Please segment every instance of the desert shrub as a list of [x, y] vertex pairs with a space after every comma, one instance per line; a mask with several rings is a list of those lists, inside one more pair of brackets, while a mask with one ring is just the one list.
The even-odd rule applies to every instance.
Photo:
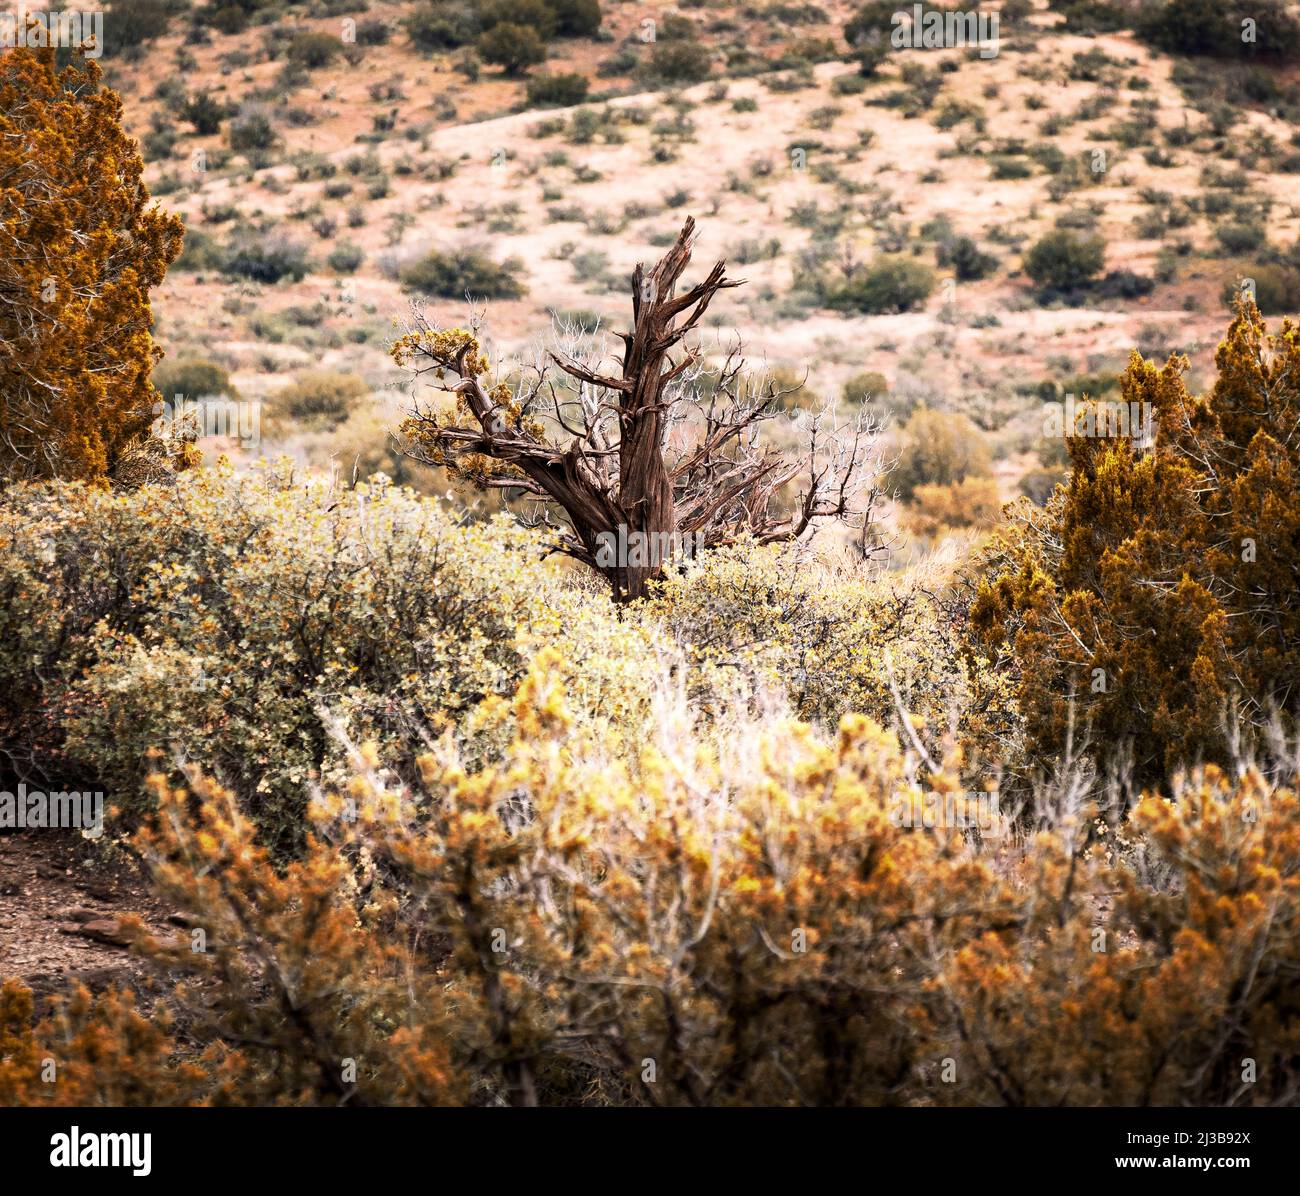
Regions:
[[566, 107], [581, 104], [587, 97], [589, 86], [586, 76], [576, 73], [540, 74], [530, 78], [526, 86], [527, 100], [532, 105]]
[[962, 236], [940, 243], [937, 252], [937, 262], [942, 267], [951, 266], [957, 279], [963, 281], [972, 281], [985, 278], [997, 269], [997, 260], [992, 255], [982, 252], [971, 238]]
[[1134, 354], [1122, 384], [1122, 402], [1153, 412], [1155, 443], [1146, 448], [1119, 434], [1070, 438], [1071, 480], [1042, 513], [1014, 525], [991, 556], [973, 615], [985, 642], [1010, 647], [1018, 663], [1021, 697], [1036, 750], [1058, 751], [1071, 734], [1076, 745], [1086, 741], [1101, 766], [1124, 761], [1140, 785], [1187, 761], [1229, 761], [1240, 736], [1278, 716], [1290, 719], [1288, 703], [1300, 670], [1300, 629], [1292, 593], [1300, 469], [1290, 431], [1300, 414], [1300, 343], [1291, 327], [1270, 339], [1257, 310], [1249, 305], [1239, 312], [1217, 354], [1218, 380], [1202, 399], [1186, 392], [1180, 357], [1160, 368]]
[[[944, 769], [923, 780], [913, 755], [866, 717], [846, 717], [832, 736], [788, 718], [737, 713], [723, 735], [701, 729], [674, 704], [660, 709], [651, 735], [619, 751], [574, 711], [559, 652], [540, 655], [510, 698], [479, 703], [475, 719], [503, 741], [499, 761], [478, 762], [448, 739], [422, 749], [410, 780], [397, 778], [381, 745], [363, 745], [310, 809], [314, 834], [301, 859], [278, 867], [262, 848], [239, 795], [192, 770], [183, 784], [149, 783], [161, 817], [135, 840], [162, 902], [206, 931], [207, 951], [135, 928], [141, 952], [173, 983], [174, 1020], [146, 1017], [121, 993], [94, 1000], [84, 990], [35, 1026], [31, 994], [14, 982], [0, 989], [0, 1104], [476, 1104], [1153, 1106], [1285, 1103], [1299, 1079], [1292, 977], [1300, 966], [1300, 800], [1253, 769], [1236, 780], [1213, 768], [1139, 802], [1120, 833], [1093, 827], [1054, 789], [1036, 795], [1046, 823], [1028, 847], [996, 837], [1006, 825]], [[1258, 1061], [1258, 1081], [1241, 1092], [1242, 1058]], [[60, 1084], [42, 1083], [42, 1060], [60, 1059]], [[365, 1059], [353, 1083], [341, 1080], [340, 1059]]]
[[765, 239], [747, 238], [733, 245], [727, 252], [727, 259], [743, 265], [773, 259], [780, 255], [782, 248], [780, 239], [773, 237]]
[[364, 483], [380, 472], [396, 486], [409, 487], [421, 494], [447, 496], [449, 492], [455, 496], [454, 501], [467, 506], [477, 500], [477, 508], [484, 518], [504, 509], [504, 505], [475, 495], [469, 485], [452, 483], [450, 489], [445, 475], [406, 456], [393, 430], [400, 410], [383, 395], [375, 394], [368, 402], [352, 408], [347, 419], [325, 431], [292, 434], [293, 443], [310, 459], [328, 459], [334, 464], [345, 484]]
[[103, 21], [103, 43], [101, 51], [115, 58], [131, 61], [142, 57], [149, 42], [167, 35], [173, 12], [169, 0], [113, 0], [110, 12]]
[[988, 477], [967, 477], [961, 481], [945, 485], [923, 484], [913, 488], [911, 507], [903, 514], [903, 523], [912, 534], [928, 539], [938, 536], [951, 529], [987, 529], [998, 523], [1002, 504], [996, 480]]
[[231, 383], [228, 371], [217, 363], [207, 359], [182, 357], [175, 359], [164, 359], [153, 371], [153, 384], [166, 401], [174, 401], [175, 396], [181, 395], [188, 399], [222, 396], [234, 399], [239, 398], [238, 389]]
[[1223, 251], [1229, 254], [1244, 254], [1256, 252], [1264, 245], [1267, 239], [1267, 233], [1262, 224], [1257, 221], [1233, 221], [1215, 226], [1215, 236]]
[[544, 0], [487, 0], [479, 9], [481, 23], [485, 31], [503, 24], [509, 24], [533, 30], [544, 43], [553, 37], [556, 31], [557, 19], [553, 7]]
[[1300, 311], [1300, 268], [1283, 265], [1264, 263], [1250, 268], [1249, 278], [1254, 288], [1246, 288], [1244, 279], [1227, 282], [1222, 295], [1225, 306], [1231, 307], [1244, 292], [1253, 289], [1253, 299], [1262, 315], [1294, 315]]
[[449, 298], [463, 298], [467, 295], [478, 298], [516, 299], [525, 294], [527, 290], [517, 277], [523, 265], [514, 258], [498, 263], [481, 250], [463, 249], [444, 252], [433, 251], [402, 269], [399, 276], [403, 284], [428, 295]]
[[1057, 229], [1047, 234], [1034, 244], [1025, 256], [1024, 267], [1031, 279], [1040, 286], [1060, 290], [1071, 290], [1083, 286], [1098, 275], [1104, 266], [1105, 242], [1100, 236], [1083, 236], [1067, 229]]
[[879, 401], [889, 395], [889, 386], [886, 377], [877, 371], [868, 371], [856, 374], [846, 381], [842, 389], [843, 401], [850, 406], [860, 406]]
[[1153, 278], [1137, 274], [1127, 269], [1109, 272], [1092, 284], [1091, 293], [1096, 298], [1130, 300], [1150, 294], [1154, 290], [1155, 282]]
[[226, 274], [273, 284], [287, 278], [298, 282], [311, 270], [311, 264], [306, 248], [281, 232], [258, 232], [251, 230], [238, 230], [232, 237], [220, 255], [219, 268]]
[[[708, 554], [687, 572], [666, 578], [645, 612], [664, 627], [687, 655], [684, 672], [693, 706], [710, 710], [723, 693], [748, 703], [766, 692], [778, 694], [799, 717], [832, 728], [847, 712], [860, 711], [886, 725], [897, 725], [898, 707], [892, 684], [936, 753], [946, 720], [945, 709], [957, 710], [963, 739], [972, 755], [989, 761], [1015, 725], [1006, 684], [964, 649], [958, 627], [946, 618], [940, 605], [917, 590], [907, 590], [888, 581], [867, 582], [855, 568], [842, 573], [777, 549], [741, 546]], [[881, 660], [899, 661], [892, 676]], [[948, 694], [963, 694], [961, 702], [949, 702]]]
[[515, 76], [525, 73], [529, 67], [545, 61], [546, 55], [545, 44], [534, 28], [505, 22], [493, 26], [480, 36], [476, 44], [477, 51], [484, 61], [501, 67], [506, 75]]
[[187, 99], [180, 109], [178, 114], [181, 119], [191, 124], [197, 134], [201, 136], [214, 134], [220, 131], [221, 124], [227, 114], [225, 107], [213, 99], [208, 92], [202, 91]]
[[932, 292], [935, 281], [933, 271], [921, 262], [905, 257], [881, 257], [849, 278], [827, 285], [823, 300], [832, 308], [875, 314], [906, 312], [922, 305]]
[[1061, 14], [1064, 18], [1064, 28], [1077, 33], [1094, 33], [1111, 32], [1131, 28], [1132, 16], [1127, 9], [1108, 0], [1049, 0], [1049, 8], [1052, 12]]
[[1276, 59], [1293, 60], [1300, 54], [1300, 24], [1281, 0], [1261, 0], [1250, 13], [1256, 24], [1254, 41], [1248, 42], [1243, 38], [1240, 17], [1233, 11], [1212, 0], [1149, 0], [1138, 12], [1134, 27], [1138, 35], [1160, 49], [1175, 53], [1216, 57], [1243, 57], [1261, 55]]
[[[6, 242], [0, 263], [0, 451], [0, 483], [33, 477], [102, 478], [150, 431], [153, 394], [148, 375], [154, 359], [149, 294], [181, 251], [182, 222], [151, 203], [138, 150], [121, 126], [121, 98], [100, 84], [101, 74], [95, 62], [79, 59], [62, 72], [55, 70], [54, 54], [18, 47], [0, 53], [0, 176], [8, 180], [0, 194], [0, 226]], [[88, 169], [88, 147], [94, 147], [95, 169]]]
[[711, 57], [707, 48], [698, 42], [684, 41], [656, 42], [653, 52], [644, 65], [643, 73], [654, 79], [668, 82], [691, 83], [702, 81], [710, 75]]
[[949, 486], [969, 478], [985, 477], [989, 472], [990, 455], [987, 441], [983, 433], [964, 415], [919, 408], [897, 432], [899, 460], [890, 480], [902, 499], [910, 500], [919, 486]]
[[[347, 758], [328, 728], [338, 718], [354, 740], [417, 744], [468, 712], [488, 694], [508, 695], [523, 672], [525, 644], [572, 607], [549, 570], [537, 567], [543, 549], [536, 538], [503, 522], [462, 526], [454, 513], [383, 485], [342, 495], [325, 480], [294, 485], [288, 467], [239, 476], [227, 469], [191, 471], [173, 487], [144, 487], [131, 493], [54, 487], [0, 492], [0, 593], [0, 678], [8, 697], [0, 735], [6, 751], [38, 744], [41, 763], [57, 762], [59, 775], [92, 777], [128, 821], [148, 806], [144, 775], [168, 764], [149, 753], [183, 743], [188, 758], [209, 760], [246, 803], [267, 843], [283, 851], [302, 840], [308, 777]], [[571, 611], [571, 629], [593, 704], [628, 703], [640, 682], [616, 662], [627, 637], [596, 603], [587, 614]]]
[[859, 66], [860, 76], [871, 76], [888, 55], [892, 28], [893, 6], [880, 0], [873, 0], [857, 9], [844, 27], [843, 34]]
[[472, 43], [482, 30], [478, 13], [474, 6], [464, 0], [425, 0], [404, 17], [402, 23], [415, 47], [426, 52], [457, 48]]
[[228, 128], [228, 141], [232, 150], [243, 153], [263, 153], [275, 147], [280, 140], [269, 117], [265, 112], [254, 110], [242, 114], [231, 122]]
[[164, 162], [170, 158], [180, 136], [173, 126], [163, 116], [155, 116], [152, 123], [155, 126], [140, 139], [140, 145], [146, 162]]
[[221, 247], [214, 237], [200, 229], [188, 229], [184, 230], [184, 238], [182, 252], [175, 262], [173, 269], [194, 271], [219, 268], [222, 254]]
[[339, 39], [325, 32], [314, 30], [305, 30], [296, 34], [289, 40], [285, 52], [287, 61], [292, 65], [308, 69], [317, 69], [330, 65], [339, 54], [342, 47]]
[[1041, 507], [1045, 506], [1059, 484], [1067, 480], [1068, 474], [1065, 470], [1053, 468], [1034, 468], [1023, 475], [1017, 484], [1018, 490], [1036, 506]]
[[364, 251], [353, 242], [345, 240], [339, 243], [328, 255], [326, 260], [330, 269], [343, 274], [349, 274], [355, 272], [361, 265], [365, 258]]
[[996, 180], [1012, 180], [1032, 177], [1033, 172], [1031, 166], [1021, 158], [1003, 156], [992, 159], [991, 177]]
[[561, 37], [594, 37], [599, 31], [602, 20], [601, 6], [599, 0], [547, 0], [547, 5], [555, 15], [555, 34]]
[[392, 36], [392, 29], [386, 21], [373, 19], [358, 22], [355, 32], [356, 44], [363, 46], [374, 46], [387, 44]]
[[334, 426], [346, 419], [356, 404], [370, 394], [370, 388], [358, 376], [327, 370], [314, 370], [301, 374], [293, 383], [274, 394], [268, 404], [268, 415], [274, 423], [281, 425]]

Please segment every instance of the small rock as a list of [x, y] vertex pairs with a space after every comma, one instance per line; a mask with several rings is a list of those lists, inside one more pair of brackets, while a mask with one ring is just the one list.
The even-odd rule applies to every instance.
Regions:
[[83, 907], [72, 907], [61, 911], [55, 916], [61, 922], [85, 923], [104, 916], [98, 911]]
[[58, 927], [61, 933], [80, 936], [112, 946], [124, 947], [129, 945], [129, 940], [123, 936], [120, 922], [113, 918], [97, 918], [86, 922], [65, 924]]

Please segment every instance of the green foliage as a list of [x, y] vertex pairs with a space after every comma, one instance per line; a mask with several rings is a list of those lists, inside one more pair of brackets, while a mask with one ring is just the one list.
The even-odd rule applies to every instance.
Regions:
[[356, 28], [356, 44], [364, 46], [386, 45], [392, 36], [392, 29], [386, 21], [380, 20], [365, 20], [359, 22]]
[[[103, 21], [103, 53], [112, 57], [133, 60], [140, 59], [149, 43], [168, 34], [173, 10], [168, 0], [114, 0]], [[28, 7], [32, 11], [41, 11], [33, 5]]]
[[338, 56], [342, 48], [338, 38], [322, 31], [312, 30], [305, 30], [294, 35], [290, 40], [286, 49], [286, 59], [290, 64], [307, 69], [315, 69], [327, 66]]
[[[1117, 3], [1112, 3], [1107, 0], [1049, 0], [1049, 10], [1064, 17], [1063, 27], [1073, 33], [1092, 34], [1113, 32], [1133, 27], [1133, 17], [1129, 10]], [[1006, 20], [1006, 9], [1004, 5], [1003, 13]]]
[[546, 44], [532, 27], [500, 22], [480, 36], [476, 44], [478, 52], [484, 61], [501, 67], [507, 76], [519, 76], [530, 67], [546, 60]]
[[892, 17], [898, 7], [889, 0], [874, 0], [858, 8], [843, 28], [844, 37], [859, 65], [859, 71], [862, 76], [871, 76], [888, 55], [892, 30]]
[[216, 239], [202, 229], [193, 229], [185, 228], [182, 252], [175, 262], [173, 268], [178, 270], [195, 271], [221, 268], [222, 250]]
[[181, 119], [191, 124], [198, 135], [202, 136], [215, 134], [220, 131], [221, 124], [227, 115], [225, 107], [213, 99], [207, 91], [202, 91], [187, 99], [180, 109], [178, 114]]
[[311, 264], [306, 248], [281, 232], [260, 232], [244, 229], [235, 232], [219, 257], [219, 268], [226, 274], [272, 284], [286, 278], [299, 282], [310, 270]]
[[886, 314], [909, 311], [924, 304], [932, 292], [935, 284], [934, 271], [922, 263], [910, 257], [881, 257], [844, 280], [828, 284], [825, 289], [825, 303], [832, 308], [873, 314]]
[[481, 23], [476, 9], [464, 0], [424, 0], [403, 19], [402, 23], [415, 47], [426, 52], [456, 48], [472, 43], [481, 31]]
[[971, 281], [983, 279], [993, 273], [997, 267], [997, 260], [992, 255], [982, 252], [971, 238], [962, 236], [941, 243], [937, 251], [938, 264], [942, 267], [951, 266], [957, 279], [961, 281]]
[[[1278, 264], [1263, 263], [1250, 268], [1249, 277], [1254, 285], [1254, 302], [1263, 315], [1295, 315], [1300, 312], [1300, 268]], [[1225, 286], [1222, 296], [1225, 306], [1232, 307], [1244, 289], [1241, 281], [1229, 281]]]
[[517, 276], [523, 265], [514, 258], [498, 263], [481, 250], [463, 249], [444, 252], [433, 251], [402, 269], [399, 276], [403, 284], [424, 294], [447, 298], [482, 298], [513, 299], [522, 297], [527, 290]]
[[[941, 607], [921, 592], [888, 583], [875, 584], [791, 557], [780, 549], [742, 546], [709, 554], [687, 573], [668, 577], [646, 610], [653, 620], [661, 620], [674, 641], [685, 645], [697, 702], [706, 707], [719, 691], [754, 695], [755, 687], [781, 693], [800, 717], [833, 726], [845, 713], [858, 710], [887, 725], [894, 723], [898, 707], [880, 662], [887, 658], [909, 663], [893, 677], [904, 703], [927, 739], [945, 724], [944, 706], [962, 710], [962, 731], [973, 753], [995, 753], [998, 738], [1010, 732], [1014, 719], [1002, 681], [966, 652], [957, 628], [945, 619]], [[965, 695], [958, 705], [947, 703], [952, 692]]]
[[330, 269], [342, 274], [350, 274], [356, 271], [365, 260], [365, 255], [363, 250], [353, 242], [345, 240], [336, 245], [329, 253], [326, 260]]
[[948, 486], [971, 478], [984, 477], [989, 473], [990, 455], [986, 437], [965, 415], [918, 408], [897, 433], [898, 462], [889, 480], [903, 500], [911, 499], [918, 487], [926, 485]]
[[1218, 225], [1215, 229], [1215, 236], [1223, 250], [1229, 254], [1242, 254], [1253, 253], [1261, 249], [1266, 243], [1267, 234], [1263, 225], [1257, 221], [1233, 221]]
[[1068, 229], [1057, 229], [1047, 234], [1037, 241], [1025, 256], [1024, 267], [1031, 279], [1041, 287], [1067, 291], [1081, 287], [1095, 278], [1103, 269], [1105, 253], [1105, 241], [1099, 236], [1085, 236]]
[[654, 79], [668, 82], [691, 83], [702, 81], [710, 75], [711, 57], [707, 48], [698, 42], [677, 41], [673, 42], [657, 42], [649, 59], [645, 64], [643, 73]]
[[187, 399], [223, 396], [236, 400], [240, 395], [231, 381], [227, 370], [215, 362], [203, 358], [183, 357], [174, 360], [165, 358], [153, 371], [153, 385], [166, 401], [173, 402], [176, 396], [183, 396]]
[[274, 395], [268, 405], [268, 414], [275, 423], [331, 427], [345, 420], [359, 400], [370, 394], [370, 388], [358, 376], [327, 370], [313, 370], [302, 374], [291, 384]]
[[228, 139], [231, 148], [237, 152], [248, 153], [264, 152], [273, 148], [279, 143], [279, 137], [269, 117], [265, 112], [255, 110], [246, 113], [231, 122], [228, 131]]
[[581, 104], [587, 97], [589, 86], [587, 78], [579, 73], [544, 74], [535, 75], [527, 81], [526, 90], [528, 102], [532, 105], [565, 107]]
[[[1241, 15], [1215, 0], [1148, 0], [1137, 16], [1134, 27], [1139, 35], [1156, 47], [1172, 53], [1225, 58], [1246, 58], [1262, 56], [1277, 60], [1294, 61], [1300, 53], [1300, 23], [1282, 0], [1261, 0]], [[1243, 37], [1242, 16], [1249, 16], [1255, 25], [1254, 40]]]
[[[550, 628], [567, 602], [535, 562], [541, 554], [536, 540], [505, 522], [465, 526], [436, 504], [384, 487], [341, 494], [324, 481], [294, 485], [287, 466], [240, 477], [227, 470], [193, 470], [170, 488], [147, 487], [128, 493], [82, 489], [8, 490], [0, 495], [0, 683], [8, 696], [0, 734], [5, 749], [59, 753], [60, 775], [95, 777], [128, 817], [147, 807], [143, 778], [156, 767], [150, 750], [184, 744], [190, 757], [207, 759], [234, 787], [272, 845], [301, 843], [309, 777], [345, 764], [347, 750], [332, 738], [329, 721], [339, 717], [357, 743], [373, 737], [422, 752], [421, 742], [491, 693], [508, 694], [522, 672], [522, 642]], [[593, 700], [601, 700], [599, 651], [588, 650]], [[606, 635], [613, 617], [592, 603]]]
[[555, 33], [561, 37], [594, 37], [600, 29], [602, 18], [600, 0], [547, 0], [548, 7], [555, 13]]
[[888, 382], [884, 375], [876, 371], [866, 371], [853, 376], [843, 385], [842, 394], [844, 402], [851, 406], [858, 406], [880, 400], [889, 394]]
[[504, 24], [508, 24], [533, 30], [542, 42], [548, 41], [556, 34], [557, 18], [554, 9], [546, 0], [487, 0], [479, 10], [482, 28], [486, 31]]

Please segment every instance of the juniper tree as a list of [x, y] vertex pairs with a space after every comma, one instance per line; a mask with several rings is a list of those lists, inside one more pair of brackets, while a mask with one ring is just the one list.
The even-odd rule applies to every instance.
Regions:
[[159, 353], [152, 342], [149, 292], [180, 252], [183, 225], [151, 203], [138, 150], [121, 126], [121, 98], [101, 84], [98, 65], [79, 56], [64, 70], [57, 69], [54, 49], [14, 48], [0, 55], [0, 372], [0, 478], [95, 478], [104, 476], [148, 438], [155, 414], [150, 372]]
[[1288, 321], [1271, 337], [1253, 303], [1245, 301], [1216, 353], [1217, 381], [1204, 397], [1189, 395], [1183, 380], [1187, 359], [1173, 356], [1162, 367], [1134, 353], [1122, 381], [1124, 400], [1154, 411], [1155, 443], [1146, 446], [1140, 436], [1070, 437], [1067, 442], [1074, 472], [1042, 511], [1025, 506], [992, 552], [973, 609], [974, 626], [990, 646], [1009, 652], [1018, 672], [1020, 703], [1037, 757], [1062, 751], [1071, 738], [1088, 741], [1095, 761], [1128, 765], [1137, 784], [1152, 782], [1177, 765], [1205, 760], [1231, 764], [1242, 734], [1264, 730], [1276, 715], [1292, 716], [1300, 689], [1300, 608], [1294, 599], [1300, 578], [1300, 329]]
[[696, 225], [689, 218], [673, 246], [650, 271], [638, 264], [631, 278], [633, 328], [620, 335], [624, 352], [613, 370], [597, 356], [580, 360], [576, 339], [538, 364], [526, 381], [490, 380], [490, 366], [474, 329], [437, 327], [417, 304], [411, 330], [391, 347], [395, 361], [412, 366], [417, 377], [432, 376], [456, 399], [454, 411], [417, 402], [402, 427], [403, 450], [419, 462], [446, 467], [452, 474], [540, 506], [536, 519], [555, 528], [558, 549], [594, 569], [609, 583], [616, 602], [637, 599], [664, 572], [665, 560], [608, 553], [611, 544], [681, 545], [707, 549], [748, 537], [762, 544], [799, 539], [818, 519], [869, 519], [874, 498], [874, 427], [865, 416], [839, 423], [828, 410], [805, 414], [802, 451], [787, 457], [760, 439], [760, 425], [783, 414], [780, 385], [754, 386], [737, 343], [727, 353], [720, 367], [710, 370], [698, 345], [686, 344], [719, 291], [738, 286], [718, 261], [699, 283], [677, 292], [690, 260]]

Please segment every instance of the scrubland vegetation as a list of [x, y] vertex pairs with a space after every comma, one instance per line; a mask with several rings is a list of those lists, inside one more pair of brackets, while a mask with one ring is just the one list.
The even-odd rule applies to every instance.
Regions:
[[[892, 5], [633, 5], [587, 0], [239, 3], [127, 0], [100, 67], [64, 51], [0, 50], [0, 226], [11, 249], [0, 261], [0, 787], [102, 790], [111, 809], [105, 834], [75, 842], [77, 869], [126, 877], [172, 918], [115, 910], [137, 969], [49, 990], [0, 964], [0, 1104], [1293, 1106], [1300, 1095], [1300, 623], [1300, 326], [1298, 25], [1285, 5], [1262, 5], [1254, 44], [1212, 4], [1002, 3], [1000, 52], [892, 48]], [[625, 555], [627, 541], [691, 546], [683, 555]], [[240, 419], [218, 435], [204, 421], [229, 407]]]

